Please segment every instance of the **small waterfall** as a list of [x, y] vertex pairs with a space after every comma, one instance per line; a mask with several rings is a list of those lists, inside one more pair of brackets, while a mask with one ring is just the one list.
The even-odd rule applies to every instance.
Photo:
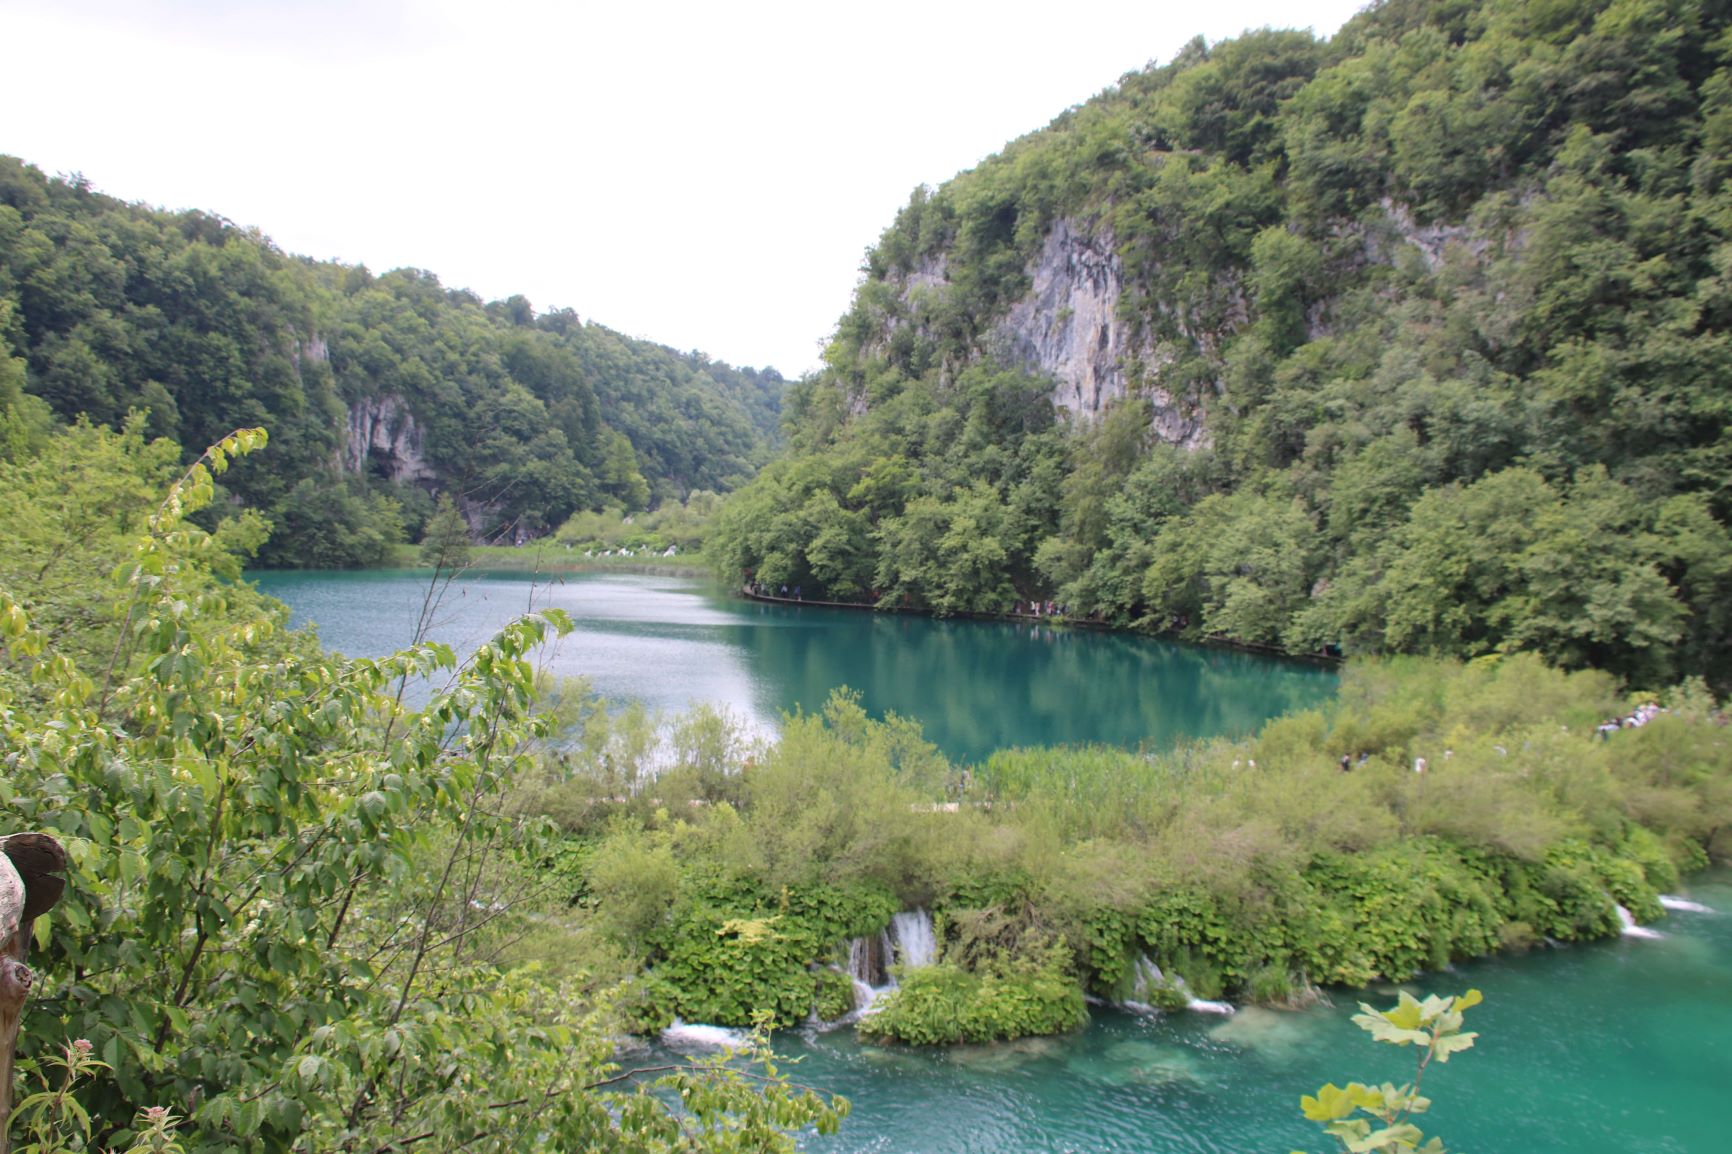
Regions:
[[[1151, 991], [1169, 985], [1168, 981], [1158, 965], [1144, 954], [1140, 954], [1133, 965], [1132, 998], [1120, 1004], [1125, 1008], [1138, 1013], [1150, 1014], [1160, 1012], [1148, 1001]], [[1200, 999], [1193, 994], [1182, 977], [1176, 977], [1170, 984], [1186, 998], [1186, 1009], [1194, 1012], [1230, 1015], [1237, 1011], [1229, 1002]]]
[[895, 979], [889, 972], [889, 966], [894, 954], [890, 934], [886, 931], [877, 935], [857, 937], [850, 940], [847, 971], [853, 983], [855, 1011], [842, 1021], [853, 1021], [872, 1012], [874, 1004], [883, 993], [895, 987]]
[[1120, 1004], [1124, 1008], [1143, 1014], [1154, 1014], [1159, 1012], [1148, 999], [1151, 991], [1165, 985], [1166, 980], [1162, 971], [1146, 954], [1139, 954], [1133, 964], [1131, 997]]
[[895, 951], [889, 955], [904, 968], [919, 968], [931, 965], [936, 960], [937, 947], [931, 915], [922, 908], [894, 914], [889, 931], [889, 942]]
[[1231, 1004], [1224, 1001], [1200, 999], [1193, 996], [1186, 991], [1187, 999], [1187, 1009], [1194, 1012], [1227, 1015], [1235, 1014], [1236, 1008]]
[[850, 940], [847, 971], [853, 982], [856, 1009], [850, 1020], [869, 1014], [878, 998], [898, 985], [891, 967], [917, 968], [931, 965], [936, 958], [937, 946], [932, 919], [923, 908], [894, 914], [890, 925], [878, 935], [857, 937]]
[[1659, 900], [1663, 908], [1672, 911], [1698, 913], [1713, 913], [1712, 908], [1700, 903], [1679, 896], [1669, 895], [1660, 895]]
[[673, 1024], [661, 1032], [662, 1041], [667, 1045], [704, 1048], [726, 1048], [743, 1046], [746, 1040], [746, 1032], [742, 1030], [706, 1024], [687, 1024], [676, 1018]]
[[850, 940], [847, 970], [858, 986], [876, 987], [884, 985], [888, 979], [887, 964], [890, 953], [883, 934], [876, 937], [857, 937]]
[[1648, 939], [1659, 939], [1665, 937], [1661, 932], [1638, 925], [1629, 910], [1620, 904], [1616, 908], [1622, 927], [1621, 932], [1623, 936]]

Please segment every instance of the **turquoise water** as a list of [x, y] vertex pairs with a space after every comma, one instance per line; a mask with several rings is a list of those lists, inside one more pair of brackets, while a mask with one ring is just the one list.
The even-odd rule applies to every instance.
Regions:
[[[915, 716], [945, 751], [968, 759], [1005, 745], [1097, 740], [1135, 746], [1253, 729], [1269, 716], [1324, 701], [1335, 688], [1332, 673], [1299, 665], [1136, 638], [1006, 624], [939, 621], [743, 602], [694, 579], [588, 575], [547, 586], [513, 574], [474, 576], [450, 594], [435, 615], [434, 635], [460, 648], [475, 644], [516, 613], [553, 604], [574, 616], [578, 631], [543, 658], [555, 673], [588, 675], [602, 693], [668, 712], [709, 701], [765, 728], [793, 707], [815, 708], [839, 684], [859, 688], [869, 709]], [[850, 1097], [855, 1109], [838, 1137], [805, 1139], [812, 1154], [1031, 1154], [1049, 1151], [1226, 1154], [1334, 1149], [1298, 1112], [1298, 1098], [1326, 1082], [1407, 1080], [1413, 1067], [1406, 1052], [1373, 1043], [1349, 1021], [1356, 995], [1337, 994], [1337, 1005], [1293, 1013], [1244, 1009], [1229, 1019], [1196, 1014], [1146, 1018], [1098, 1009], [1086, 1030], [1061, 1038], [935, 1052], [863, 1046], [846, 1031], [777, 1037], [794, 1079]], [[1732, 913], [1676, 913], [1660, 924], [1663, 939], [1626, 939], [1476, 963], [1414, 983], [1416, 993], [1483, 989], [1487, 1002], [1470, 1014], [1480, 1045], [1426, 1075], [1436, 1106], [1424, 1123], [1454, 1150], [1490, 1154], [1721, 1154], [1732, 1140]], [[298, 623], [317, 621], [326, 644], [357, 655], [382, 655], [410, 641], [426, 584], [413, 573], [258, 574], [261, 587], [290, 603]], [[1698, 877], [1688, 893], [1718, 911], [1732, 911], [1732, 874]], [[1388, 987], [1361, 995], [1383, 1006], [1394, 999]]]
[[[1148, 1018], [1097, 1008], [1091, 1025], [1072, 1036], [944, 1051], [864, 1046], [845, 1031], [778, 1037], [777, 1052], [800, 1061], [788, 1068], [796, 1081], [850, 1097], [854, 1109], [837, 1137], [804, 1140], [811, 1154], [1031, 1154], [1050, 1151], [1227, 1154], [1336, 1149], [1299, 1111], [1299, 1097], [1330, 1081], [1411, 1081], [1413, 1052], [1375, 1043], [1349, 1020], [1360, 997], [1382, 1007], [1394, 1003], [1393, 986], [1355, 994], [1336, 992], [1334, 1005], [1297, 1012], [1245, 1009], [1230, 1017], [1193, 1013]], [[1473, 963], [1408, 985], [1414, 994], [1484, 991], [1486, 1001], [1468, 1014], [1480, 1036], [1475, 1048], [1427, 1071], [1423, 1087], [1436, 1104], [1421, 1126], [1455, 1151], [1492, 1154], [1723, 1154], [1732, 1141], [1732, 915], [1675, 913], [1660, 923], [1664, 939], [1625, 939]], [[1719, 911], [1732, 911], [1732, 874], [1696, 879], [1690, 895]]]
[[[853, 687], [874, 716], [892, 712], [921, 720], [927, 737], [953, 757], [972, 760], [1007, 746], [1088, 742], [1165, 747], [1185, 738], [1248, 734], [1271, 716], [1321, 703], [1335, 691], [1335, 674], [1309, 665], [1146, 638], [1018, 623], [957, 621], [750, 602], [693, 578], [585, 574], [552, 581], [515, 573], [474, 574], [451, 586], [432, 615], [432, 635], [461, 649], [478, 644], [505, 622], [530, 608], [563, 608], [576, 622], [576, 631], [542, 656], [553, 674], [588, 676], [602, 696], [673, 714], [699, 702], [722, 706], [757, 729], [769, 731], [786, 711], [819, 709], [837, 687]], [[325, 644], [355, 656], [380, 656], [410, 643], [428, 589], [426, 575], [406, 571], [296, 572], [254, 573], [260, 588], [290, 604], [296, 624], [316, 623]]]

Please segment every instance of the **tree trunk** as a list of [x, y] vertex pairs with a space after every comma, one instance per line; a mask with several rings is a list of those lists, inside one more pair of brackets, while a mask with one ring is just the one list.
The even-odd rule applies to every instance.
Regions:
[[34, 976], [25, 963], [35, 918], [54, 906], [64, 890], [65, 851], [53, 837], [40, 833], [23, 833], [0, 838], [0, 1154], [9, 1154], [15, 1050], [23, 1010]]

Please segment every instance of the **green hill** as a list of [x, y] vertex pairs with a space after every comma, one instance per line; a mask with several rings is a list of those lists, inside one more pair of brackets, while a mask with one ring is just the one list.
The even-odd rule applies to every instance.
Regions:
[[1678, 0], [1554, 3], [1393, 0], [1364, 11], [1332, 39], [1266, 29], [1211, 46], [1197, 40], [1168, 64], [1136, 73], [938, 189], [918, 188], [868, 258], [867, 274], [815, 377], [790, 390], [787, 450], [726, 507], [716, 549], [724, 569], [839, 597], [950, 611], [1001, 610], [1018, 600], [1045, 599], [1113, 623], [1313, 651], [1473, 654], [1520, 649], [1645, 680], [1700, 673], [1726, 684], [1732, 550], [1727, 534], [1732, 298], [1732, 75], [1726, 5]]
[[146, 428], [196, 452], [238, 426], [266, 425], [272, 438], [262, 465], [233, 480], [234, 495], [275, 522], [263, 558], [273, 564], [344, 565], [373, 560], [405, 532], [414, 537], [440, 491], [457, 498], [477, 535], [540, 535], [577, 510], [616, 503], [630, 508], [739, 484], [767, 458], [776, 432], [783, 381], [773, 369], [742, 369], [623, 336], [562, 309], [537, 315], [522, 297], [489, 303], [414, 269], [385, 272], [285, 255], [264, 236], [202, 212], [167, 212], [97, 194], [82, 178], [51, 179], [19, 160], [0, 156], [0, 364], [61, 418], [119, 425], [132, 410], [147, 410]]

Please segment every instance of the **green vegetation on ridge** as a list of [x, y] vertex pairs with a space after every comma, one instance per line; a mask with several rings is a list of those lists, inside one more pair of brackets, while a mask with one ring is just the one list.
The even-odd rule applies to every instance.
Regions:
[[[1652, 682], [1700, 673], [1722, 686], [1732, 679], [1732, 549], [1725, 428], [1732, 306], [1732, 60], [1725, 7], [1693, 0], [1590, 0], [1548, 5], [1401, 0], [1371, 7], [1327, 42], [1302, 32], [1254, 31], [1138, 73], [935, 190], [918, 190], [868, 258], [866, 275], [816, 377], [790, 390], [787, 451], [725, 507], [713, 548], [723, 570], [838, 598], [952, 611], [1001, 611], [1018, 599], [1051, 599], [1109, 622], [1305, 650], [1474, 656], [1519, 650]], [[1059, 225], [1101, 247], [1121, 288], [1114, 322], [1128, 394], [1099, 414], [1065, 415], [1019, 348], [1069, 324], [1064, 311], [1005, 326]]]
[[12, 392], [45, 400], [62, 422], [80, 417], [119, 428], [133, 411], [148, 413], [143, 431], [197, 449], [241, 425], [268, 425], [273, 436], [259, 467], [229, 482], [233, 494], [273, 523], [260, 558], [271, 565], [341, 566], [377, 562], [405, 535], [416, 540], [439, 492], [460, 500], [474, 533], [486, 537], [549, 533], [574, 512], [611, 506], [631, 510], [739, 484], [762, 462], [775, 435], [782, 380], [773, 370], [743, 369], [622, 336], [562, 308], [537, 315], [521, 296], [487, 304], [416, 269], [385, 272], [284, 255], [264, 236], [202, 212], [163, 212], [95, 193], [80, 179], [53, 179], [11, 157], [0, 157], [0, 409]]

